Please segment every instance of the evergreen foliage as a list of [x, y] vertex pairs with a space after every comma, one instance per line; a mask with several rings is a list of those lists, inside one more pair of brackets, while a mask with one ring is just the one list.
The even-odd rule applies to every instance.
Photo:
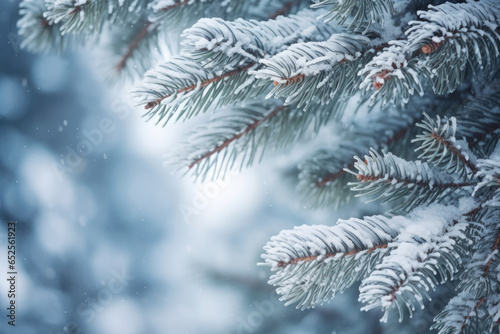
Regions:
[[[441, 333], [489, 333], [498, 330], [500, 322], [500, 144], [500, 5], [498, 1], [346, 0], [249, 0], [23, 0], [20, 7], [19, 33], [25, 37], [22, 46], [36, 52], [62, 51], [67, 45], [89, 41], [114, 54], [114, 63], [104, 65], [130, 77], [143, 77], [131, 93], [148, 118], [161, 124], [201, 117], [209, 121], [193, 129], [186, 142], [173, 152], [170, 163], [200, 179], [221, 178], [230, 170], [245, 168], [262, 159], [266, 152], [292, 149], [295, 144], [335, 131], [327, 145], [311, 148], [311, 154], [296, 167], [297, 192], [309, 207], [333, 208], [350, 203], [364, 205], [354, 199], [366, 196], [387, 205], [388, 210], [375, 215], [338, 221], [335, 225], [302, 226], [280, 232], [264, 246], [263, 263], [273, 271], [269, 283], [275, 286], [283, 301], [303, 309], [323, 303], [358, 282], [363, 310], [381, 309], [385, 322], [397, 308], [400, 322], [424, 308], [432, 290], [451, 280], [458, 280], [456, 294], [429, 327]], [[174, 35], [180, 36], [180, 44], [170, 41]]]

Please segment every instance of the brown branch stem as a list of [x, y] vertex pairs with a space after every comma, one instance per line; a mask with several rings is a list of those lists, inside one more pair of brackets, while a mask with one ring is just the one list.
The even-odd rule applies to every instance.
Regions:
[[[251, 68], [256, 63], [251, 63], [241, 68], [210, 79], [205, 81], [201, 82], [201, 84], [196, 84], [179, 89], [176, 93], [178, 94], [184, 92], [192, 90], [198, 87], [204, 87], [210, 84], [221, 80], [227, 77], [233, 76], [241, 73]], [[168, 94], [164, 96], [153, 101], [148, 102], [145, 107], [145, 109], [150, 109], [160, 104], [162, 100], [163, 100], [171, 96], [173, 94]]]
[[[368, 182], [380, 180], [384, 180], [387, 183], [391, 183], [395, 180], [398, 183], [402, 183], [406, 185], [410, 184], [414, 184], [420, 187], [429, 186], [429, 183], [421, 181], [417, 182], [412, 181], [408, 180], [392, 178], [385, 179], [385, 176], [364, 175], [358, 174], [357, 179], [362, 182]], [[475, 185], [475, 183], [461, 182], [463, 183], [447, 183], [435, 185], [435, 187], [443, 189], [448, 188], [458, 188], [468, 186]]]
[[[122, 57], [120, 61], [116, 66], [116, 71], [119, 72], [125, 67], [126, 62], [133, 52], [137, 47], [141, 40], [145, 38], [152, 23], [152, 22], [148, 21], [145, 25], [140, 31], [136, 37], [129, 46], [126, 52]], [[188, 4], [190, 0], [186, 0], [161, 8], [161, 11], [166, 11]]]
[[[326, 184], [338, 178], [346, 173], [342, 167], [340, 170], [328, 174], [314, 185], [319, 188], [326, 186]], [[410, 127], [414, 125], [414, 121], [407, 126], [403, 128], [398, 131], [384, 143], [388, 146], [400, 139], [409, 131]], [[352, 159], [350, 164], [346, 168], [351, 170], [354, 166], [354, 159]]]
[[202, 156], [191, 163], [188, 167], [190, 169], [200, 162], [218, 152], [219, 152], [225, 148], [230, 144], [243, 136], [256, 129], [260, 125], [273, 117], [286, 107], [284, 106], [280, 106], [274, 110], [262, 119], [258, 120], [251, 124], [241, 132], [224, 141], [222, 144], [216, 147]]
[[116, 66], [116, 71], [119, 72], [125, 67], [125, 64], [128, 59], [132, 55], [133, 51], [137, 48], [138, 44], [145, 38], [148, 32], [149, 26], [150, 28], [151, 23], [149, 20], [140, 31], [139, 33], [129, 46], [126, 53], [123, 55], [120, 61]]
[[[386, 244], [381, 244], [383, 245], [378, 245], [367, 249], [365, 250], [355, 250], [345, 253], [328, 253], [325, 255], [320, 255], [324, 259], [334, 257], [338, 255], [338, 254], [342, 254], [342, 257], [351, 256], [351, 255], [355, 255], [363, 251], [370, 253], [376, 250], [377, 249], [381, 249], [386, 248], [389, 246]], [[282, 268], [288, 265], [296, 264], [300, 262], [306, 262], [310, 261], [315, 260], [319, 257], [321, 257], [318, 255], [316, 256], [309, 256], [300, 258], [296, 258], [291, 260], [287, 262], [283, 261], [278, 262], [278, 267]]]
[[464, 155], [450, 142], [439, 135], [438, 133], [432, 132], [430, 136], [442, 144], [451, 152], [471, 170], [474, 174], [477, 173], [478, 169], [477, 168], [470, 160], [466, 159]]
[[[285, 82], [281, 84], [284, 86], [288, 86], [288, 85], [297, 83], [301, 81], [302, 81], [305, 76], [305, 74], [300, 74], [289, 78], [283, 79], [281, 80], [285, 80]], [[280, 83], [278, 81], [274, 81], [272, 85], [276, 86]]]
[[473, 316], [471, 313], [476, 311], [479, 307], [484, 301], [485, 297], [483, 295], [483, 297], [479, 299], [479, 300], [476, 304], [473, 309], [469, 314], [470, 315], [466, 316], [462, 323], [459, 334], [460, 333], [462, 333], [468, 319], [469, 320]]
[[[332, 181], [333, 181], [346, 173], [343, 169], [341, 169], [337, 171], [326, 175], [326, 176], [315, 184], [318, 188], [324, 187], [326, 184]], [[353, 162], [346, 167], [349, 169], [350, 169], [354, 167], [354, 162]]]
[[[500, 230], [499, 233], [498, 232], [497, 237], [493, 246], [491, 252], [493, 252], [498, 249], [498, 248], [500, 245]], [[494, 257], [491, 257], [485, 267], [483, 272], [483, 276], [484, 276], [489, 272], [493, 258]]]
[[68, 15], [72, 15], [78, 12], [82, 9], [82, 7], [86, 5], [87, 4], [82, 4], [84, 5], [79, 5], [74, 8], [69, 14], [68, 12]]

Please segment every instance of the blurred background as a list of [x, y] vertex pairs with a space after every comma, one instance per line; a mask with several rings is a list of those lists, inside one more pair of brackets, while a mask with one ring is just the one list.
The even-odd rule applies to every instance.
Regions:
[[[0, 333], [96, 333], [216, 333], [220, 334], [265, 333], [412, 333], [416, 330], [379, 324], [380, 311], [360, 312], [356, 286], [325, 305], [305, 311], [283, 306], [267, 283], [269, 268], [257, 266], [264, 244], [280, 230], [303, 224], [333, 224], [339, 217], [346, 218], [364, 213], [356, 209], [340, 211], [311, 211], [300, 204], [280, 174], [290, 157], [278, 154], [255, 168], [232, 173], [224, 181], [197, 183], [164, 167], [164, 157], [180, 138], [187, 125], [176, 125], [162, 128], [146, 122], [141, 116], [142, 110], [133, 108], [127, 97], [127, 84], [112, 86], [102, 78], [94, 54], [84, 49], [68, 51], [60, 55], [35, 55], [19, 49], [20, 39], [16, 30], [19, 1], [3, 0], [0, 4], [0, 266], [3, 276], [7, 271], [7, 222], [17, 220], [17, 316], [15, 329], [7, 325], [6, 315], [8, 282], [2, 278], [0, 285]], [[431, 320], [422, 318], [414, 326], [427, 327]]]

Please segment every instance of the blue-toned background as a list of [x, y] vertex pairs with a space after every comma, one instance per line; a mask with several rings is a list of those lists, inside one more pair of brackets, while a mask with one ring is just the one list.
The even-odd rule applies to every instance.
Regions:
[[[266, 241], [281, 230], [302, 224], [333, 224], [338, 216], [349, 217], [353, 212], [310, 211], [301, 206], [279, 176], [274, 164], [266, 164], [232, 175], [223, 182], [198, 184], [188, 177], [182, 178], [164, 166], [164, 157], [180, 138], [186, 126], [158, 127], [141, 119], [141, 110], [131, 108], [124, 85], [113, 87], [102, 79], [93, 55], [84, 49], [69, 51], [61, 55], [35, 55], [19, 49], [20, 38], [17, 34], [18, 1], [2, 0], [0, 4], [0, 266], [3, 278], [7, 269], [7, 221], [17, 221], [17, 316], [15, 329], [7, 325], [7, 282], [2, 278], [0, 287], [0, 333], [107, 333], [288, 333], [382, 333], [378, 312], [361, 313], [355, 288], [323, 306], [303, 312], [279, 303], [267, 283], [269, 269], [256, 266]], [[275, 162], [287, 158], [279, 155]]]

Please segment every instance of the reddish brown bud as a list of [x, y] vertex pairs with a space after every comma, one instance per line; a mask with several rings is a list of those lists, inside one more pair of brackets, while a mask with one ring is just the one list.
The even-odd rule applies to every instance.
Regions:
[[422, 47], [421, 49], [422, 53], [427, 54], [429, 54], [435, 51], [441, 46], [443, 42], [435, 43], [437, 42], [434, 42], [427, 44]]

